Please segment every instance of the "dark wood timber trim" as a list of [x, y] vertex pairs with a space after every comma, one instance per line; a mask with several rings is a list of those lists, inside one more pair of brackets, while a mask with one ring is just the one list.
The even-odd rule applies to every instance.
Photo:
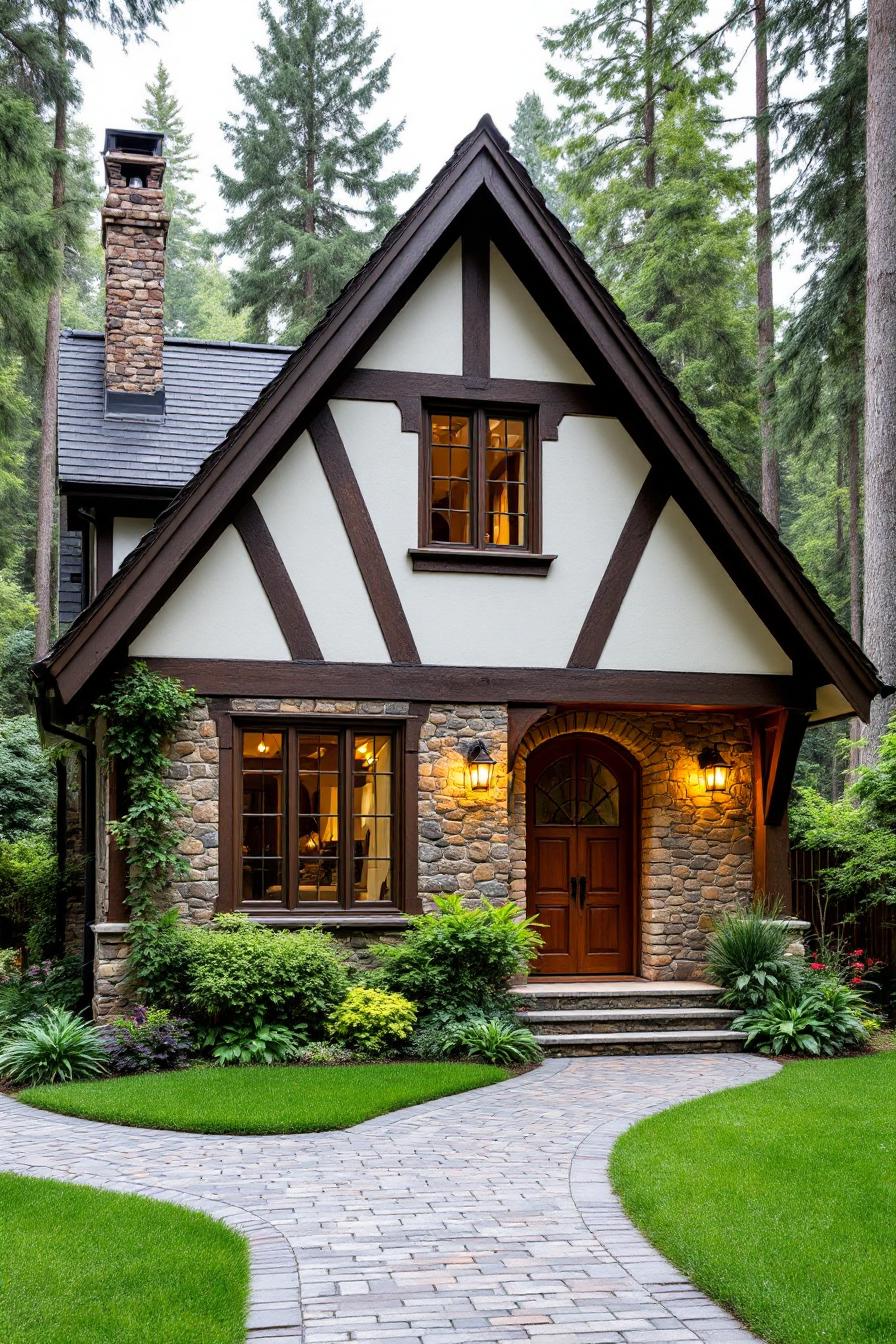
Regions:
[[399, 834], [400, 875], [403, 910], [410, 915], [422, 913], [422, 905], [419, 884], [419, 839], [418, 835], [419, 817], [419, 748], [421, 731], [429, 716], [430, 704], [424, 701], [414, 701], [409, 704], [409, 714], [404, 726], [402, 788], [400, 801], [401, 823]]
[[329, 396], [458, 237], [471, 225], [476, 214], [592, 379], [620, 401], [619, 419], [652, 462], [666, 465], [673, 495], [728, 569], [741, 591], [801, 669], [814, 660], [863, 718], [883, 685], [867, 658], [843, 630], [709, 442], [704, 432], [541, 200], [491, 121], [485, 117], [462, 143], [436, 179], [335, 302], [326, 317], [179, 496], [146, 544], [39, 666], [38, 675], [69, 706], [111, 659], [119, 656], [228, 524], [234, 504], [252, 491], [307, 426], [308, 415]]
[[105, 586], [113, 574], [113, 516], [104, 511], [97, 514], [93, 527], [94, 547], [92, 560], [93, 564], [91, 598], [95, 597]]
[[555, 558], [555, 554], [534, 554], [505, 548], [488, 550], [439, 548], [410, 548], [408, 554], [415, 572], [485, 573], [511, 575], [546, 576]]
[[541, 719], [550, 712], [550, 707], [545, 705], [521, 705], [508, 708], [508, 772], [512, 772], [520, 745], [527, 732]]
[[783, 676], [601, 670], [558, 668], [463, 667], [443, 665], [415, 665], [239, 660], [201, 660], [147, 657], [147, 665], [164, 674], [175, 676], [204, 695], [223, 696], [316, 697], [326, 698], [481, 702], [599, 704], [642, 706], [673, 706], [685, 709], [712, 708], [769, 708], [785, 705], [809, 711], [814, 701], [814, 687], [794, 678]]
[[273, 611], [291, 656], [296, 660], [322, 659], [322, 654], [299, 597], [273, 538], [254, 498], [248, 498], [234, 518], [234, 524], [244, 544]]
[[586, 384], [490, 378], [474, 386], [458, 375], [426, 374], [356, 368], [343, 378], [333, 392], [334, 399], [381, 401], [393, 402], [399, 407], [403, 432], [421, 433], [423, 402], [456, 401], [460, 403], [510, 405], [530, 409], [540, 408], [540, 436], [542, 440], [556, 440], [560, 421], [565, 415], [610, 416], [618, 412], [618, 398], [612, 399], [607, 390]]
[[599, 661], [628, 589], [658, 518], [669, 498], [669, 491], [657, 469], [652, 467], [638, 494], [599, 584], [569, 660], [569, 667], [595, 668]]
[[780, 903], [784, 914], [792, 911], [787, 800], [792, 781], [796, 757], [791, 753], [795, 736], [803, 737], [798, 724], [805, 728], [805, 716], [776, 710], [755, 716], [752, 722], [753, 776], [753, 876], [755, 893]]
[[219, 912], [228, 912], [236, 909], [236, 888], [237, 872], [233, 856], [239, 839], [235, 835], [236, 818], [239, 814], [239, 801], [237, 794], [240, 787], [239, 771], [235, 767], [233, 749], [233, 719], [229, 701], [210, 697], [206, 702], [209, 717], [215, 722], [218, 733], [219, 757], [219, 783], [218, 896], [216, 908]]
[[785, 816], [797, 760], [807, 725], [807, 715], [784, 710], [762, 720], [759, 725], [762, 754], [763, 819], [768, 827], [780, 826]]
[[331, 411], [325, 406], [316, 415], [309, 426], [311, 437], [331, 490], [388, 650], [393, 663], [419, 664], [419, 656], [398, 594], [365, 502]]
[[490, 377], [490, 238], [480, 229], [465, 231], [462, 237], [462, 349], [463, 379], [466, 386], [478, 387], [487, 383]]

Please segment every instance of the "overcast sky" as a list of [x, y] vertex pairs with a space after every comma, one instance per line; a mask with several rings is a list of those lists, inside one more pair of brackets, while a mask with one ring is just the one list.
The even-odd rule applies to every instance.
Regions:
[[[518, 98], [533, 88], [551, 105], [551, 90], [545, 74], [545, 54], [538, 37], [545, 27], [563, 23], [574, 6], [566, 0], [454, 0], [438, 5], [421, 0], [363, 0], [368, 24], [381, 32], [380, 54], [393, 56], [391, 87], [375, 106], [380, 119], [406, 120], [402, 151], [395, 157], [392, 167], [420, 167], [419, 186], [430, 181], [456, 145], [487, 110], [508, 137]], [[242, 71], [255, 66], [254, 44], [263, 41], [265, 31], [256, 0], [183, 0], [169, 13], [165, 30], [156, 30], [150, 40], [126, 50], [103, 33], [91, 32], [88, 37], [94, 64], [82, 72], [84, 102], [79, 116], [93, 131], [98, 161], [105, 127], [132, 127], [142, 104], [144, 87], [160, 59], [166, 64], [194, 141], [197, 175], [193, 184], [208, 228], [219, 229], [224, 219], [212, 167], [230, 167], [229, 149], [220, 131], [220, 120], [239, 105], [233, 86], [233, 66]], [[739, 65], [737, 90], [726, 111], [730, 117], [749, 113], [752, 94], [752, 52]], [[786, 303], [799, 280], [786, 257], [778, 263], [776, 303]], [[407, 206], [416, 192], [398, 204]]]

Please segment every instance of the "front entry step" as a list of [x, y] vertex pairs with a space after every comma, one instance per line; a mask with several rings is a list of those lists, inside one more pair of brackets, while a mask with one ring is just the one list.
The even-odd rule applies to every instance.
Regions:
[[518, 1016], [532, 1030], [547, 1056], [691, 1053], [742, 1049], [745, 1033], [731, 1030], [736, 1011], [718, 1006], [719, 990], [714, 986], [693, 982], [652, 982], [630, 980], [614, 981], [537, 983], [513, 990], [519, 1002]]
[[593, 1056], [635, 1054], [667, 1054], [700, 1053], [741, 1050], [747, 1033], [728, 1030], [679, 1030], [647, 1032], [626, 1031], [591, 1034], [563, 1034], [553, 1035], [536, 1033], [536, 1038], [547, 1056]]

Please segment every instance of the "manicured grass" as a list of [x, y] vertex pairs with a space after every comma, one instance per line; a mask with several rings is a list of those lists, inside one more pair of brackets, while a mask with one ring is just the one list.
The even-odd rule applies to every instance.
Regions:
[[835, 1061], [791, 1063], [772, 1079], [691, 1102], [641, 1122], [619, 1139], [611, 1158], [611, 1177], [630, 1215], [654, 1244], [713, 1298], [729, 1306], [770, 1344], [892, 1344], [896, 1337], [896, 1181], [896, 1053], [883, 1053]]
[[111, 1193], [49, 1180], [0, 1174], [0, 1339], [9, 1344], [158, 1344], [243, 1344], [249, 1272], [248, 1246], [240, 1236], [204, 1215], [137, 1196]]
[[206, 1068], [32, 1088], [19, 1095], [22, 1101], [45, 1109], [91, 1119], [129, 1125], [210, 1133], [268, 1134], [340, 1129], [397, 1109], [507, 1079], [507, 1069], [475, 1064], [440, 1062], [333, 1066]]

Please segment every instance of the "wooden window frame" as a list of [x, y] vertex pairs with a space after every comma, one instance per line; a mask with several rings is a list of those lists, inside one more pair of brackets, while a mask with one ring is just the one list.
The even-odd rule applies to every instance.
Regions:
[[[264, 920], [293, 917], [337, 922], [348, 917], [375, 919], [403, 914], [407, 904], [405, 852], [410, 842], [416, 859], [416, 836], [408, 837], [404, 798], [408, 787], [406, 739], [408, 720], [335, 716], [304, 718], [260, 714], [233, 719], [232, 774], [232, 817], [230, 899], [220, 901], [219, 908], [233, 908]], [[285, 900], [242, 902], [243, 776], [243, 736], [245, 732], [282, 733], [284, 788], [282, 825], [284, 829], [283, 877]], [[340, 790], [337, 889], [343, 896], [337, 901], [300, 900], [298, 888], [298, 783], [297, 740], [301, 733], [338, 736]], [[390, 843], [392, 901], [355, 901], [351, 877], [353, 820], [353, 736], [358, 733], [390, 737], [392, 745], [392, 785]]]
[[[531, 405], [438, 401], [423, 403], [422, 432], [420, 436], [418, 547], [409, 552], [415, 570], [452, 570], [456, 572], [490, 572], [546, 574], [553, 557], [541, 555], [542, 535], [541, 443], [538, 408]], [[527, 519], [527, 538], [524, 547], [485, 542], [486, 502], [486, 425], [489, 418], [522, 420], [525, 428]], [[466, 416], [470, 419], [471, 487], [471, 541], [467, 543], [436, 541], [432, 536], [432, 477], [431, 468], [432, 416], [441, 414]]]

